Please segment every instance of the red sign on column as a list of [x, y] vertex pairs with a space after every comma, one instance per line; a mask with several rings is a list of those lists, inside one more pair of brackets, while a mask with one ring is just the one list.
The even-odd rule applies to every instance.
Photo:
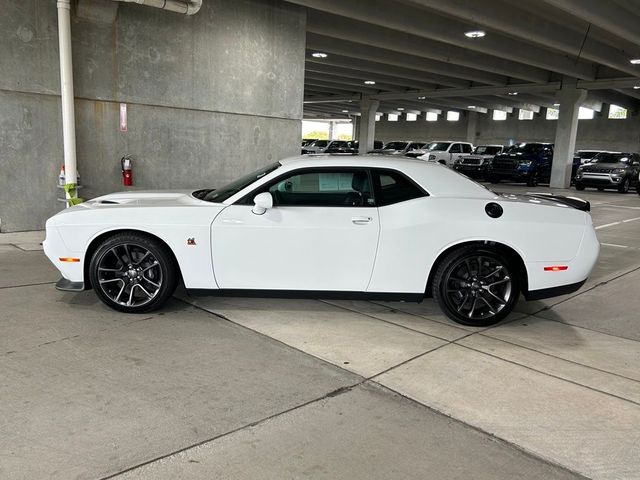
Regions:
[[128, 129], [127, 124], [127, 104], [125, 103], [120, 103], [120, 115], [119, 128], [121, 132], [127, 132]]

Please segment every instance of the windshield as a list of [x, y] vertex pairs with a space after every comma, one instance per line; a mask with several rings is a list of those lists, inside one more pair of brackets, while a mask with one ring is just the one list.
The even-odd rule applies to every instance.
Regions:
[[384, 149], [399, 150], [404, 150], [408, 144], [408, 142], [388, 142], [384, 147]]
[[314, 147], [318, 147], [322, 148], [327, 146], [329, 142], [326, 140], [317, 140], [312, 142], [307, 146]]
[[496, 155], [500, 152], [502, 147], [498, 146], [479, 146], [475, 148], [474, 153], [480, 155]]
[[432, 142], [427, 146], [427, 150], [432, 151], [446, 151], [449, 147], [451, 144], [451, 142]]
[[577, 154], [578, 157], [582, 159], [590, 159], [594, 157], [599, 152], [589, 151], [578, 151]]
[[630, 159], [630, 154], [626, 153], [616, 153], [600, 152], [592, 159], [591, 163], [628, 163]]
[[538, 153], [543, 150], [544, 146], [543, 144], [533, 143], [523, 143], [517, 144], [512, 146], [507, 149], [506, 153], [515, 154], [515, 153], [526, 154], [531, 154]]
[[278, 162], [262, 168], [228, 184], [216, 190], [210, 189], [200, 190], [193, 192], [193, 196], [201, 200], [218, 203], [223, 202], [232, 196], [253, 183], [281, 166], [282, 165]]

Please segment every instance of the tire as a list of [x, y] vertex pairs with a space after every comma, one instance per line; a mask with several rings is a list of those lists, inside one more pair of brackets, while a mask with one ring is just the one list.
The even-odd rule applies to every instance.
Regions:
[[432, 295], [445, 315], [460, 324], [479, 327], [492, 325], [501, 321], [510, 314], [518, 300], [520, 293], [517, 268], [511, 259], [491, 247], [471, 245], [454, 250], [439, 262], [433, 280]]
[[101, 243], [91, 258], [89, 273], [92, 286], [100, 300], [113, 309], [128, 313], [143, 313], [159, 309], [174, 292], [179, 278], [179, 271], [173, 256], [167, 246], [152, 237], [136, 233], [120, 233], [112, 236]]
[[618, 192], [624, 194], [628, 193], [630, 189], [631, 183], [630, 179], [627, 177], [625, 177], [618, 188]]
[[527, 180], [527, 186], [530, 187], [537, 187], [539, 182], [539, 176], [537, 171], [534, 171], [529, 177]]
[[493, 184], [497, 184], [500, 183], [500, 178], [493, 175], [487, 175], [487, 181], [488, 181]]
[[575, 186], [576, 190], [581, 191], [585, 190], [585, 186], [583, 184], [576, 182]]

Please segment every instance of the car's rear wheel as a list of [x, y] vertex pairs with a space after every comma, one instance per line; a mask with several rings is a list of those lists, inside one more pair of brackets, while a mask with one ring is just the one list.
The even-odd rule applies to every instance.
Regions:
[[438, 265], [433, 282], [433, 296], [444, 313], [453, 320], [464, 325], [477, 326], [486, 326], [494, 324], [502, 320], [513, 310], [520, 294], [517, 269], [513, 261], [498, 251], [489, 247], [467, 246], [455, 250], [446, 256]]
[[129, 313], [141, 313], [154, 310], [162, 306], [175, 290], [178, 280], [178, 271], [174, 258], [166, 246], [154, 238], [142, 234], [130, 233], [120, 233], [108, 238], [99, 245], [92, 257], [89, 269], [91, 283], [98, 297], [107, 305], [113, 309]]
[[581, 191], [585, 190], [585, 186], [582, 183], [576, 182], [575, 186], [576, 190]]
[[500, 183], [500, 178], [494, 175], [489, 174], [487, 177], [486, 177], [489, 182], [493, 184], [497, 184]]
[[631, 183], [629, 178], [627, 177], [622, 180], [622, 181], [618, 188], [618, 192], [621, 193], [625, 193], [625, 194], [629, 192]]

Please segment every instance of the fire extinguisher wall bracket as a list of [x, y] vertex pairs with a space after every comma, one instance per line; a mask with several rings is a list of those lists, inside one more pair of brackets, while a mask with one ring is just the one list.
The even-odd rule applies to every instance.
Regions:
[[121, 162], [122, 180], [124, 186], [133, 186], [132, 165], [132, 158], [128, 155], [126, 155], [121, 158]]

